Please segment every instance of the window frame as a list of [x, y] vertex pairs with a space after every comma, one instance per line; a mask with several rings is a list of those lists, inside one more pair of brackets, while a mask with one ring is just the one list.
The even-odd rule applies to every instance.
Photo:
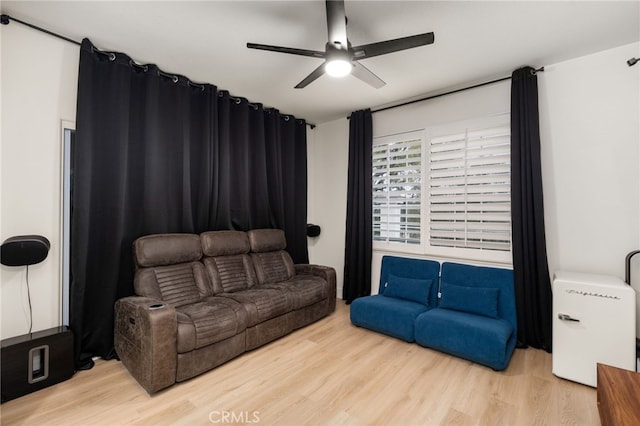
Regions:
[[[418, 130], [416, 131], [411, 131], [390, 135], [378, 137], [374, 137], [372, 147], [372, 158], [375, 146], [386, 145], [411, 141], [416, 139], [420, 140], [420, 153], [421, 163], [420, 168], [421, 172], [420, 177], [420, 229], [421, 233], [420, 242], [419, 244], [374, 240], [374, 244], [377, 243], [383, 244], [390, 247], [396, 247], [396, 249], [401, 249], [407, 245], [407, 250], [414, 251], [409, 248], [421, 247], [422, 243], [422, 236], [424, 209], [425, 205], [424, 190], [424, 183], [422, 175], [424, 168], [423, 160], [425, 155], [425, 147], [424, 130]], [[372, 227], [373, 225], [373, 204], [372, 206]], [[372, 190], [372, 205], [374, 201], [373, 190]], [[372, 236], [374, 231], [372, 228]]]
[[[506, 265], [512, 265], [512, 249], [505, 251], [471, 248], [430, 246], [430, 183], [429, 164], [430, 142], [432, 138], [463, 131], [467, 129], [474, 130], [484, 128], [496, 127], [510, 123], [510, 113], [506, 112], [489, 116], [474, 118], [430, 126], [420, 129], [380, 136], [374, 136], [373, 140], [372, 153], [375, 145], [385, 144], [407, 140], [418, 134], [422, 136], [421, 163], [421, 189], [420, 244], [411, 244], [395, 242], [388, 242], [373, 240], [373, 250], [379, 252], [388, 252], [396, 254], [405, 254], [417, 256], [427, 256], [455, 260], [464, 260]], [[373, 205], [372, 207], [372, 221], [373, 219]]]

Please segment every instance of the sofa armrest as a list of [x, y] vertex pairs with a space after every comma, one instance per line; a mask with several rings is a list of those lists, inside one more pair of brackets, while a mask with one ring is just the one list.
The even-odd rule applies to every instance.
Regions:
[[135, 296], [119, 299], [115, 305], [114, 344], [119, 358], [131, 374], [147, 392], [151, 394], [175, 383], [177, 366], [177, 315], [174, 308], [156, 299]]
[[335, 310], [336, 298], [336, 272], [334, 268], [326, 266], [303, 264], [294, 264], [296, 275], [312, 275], [317, 276], [326, 280], [328, 288], [329, 312], [333, 312]]

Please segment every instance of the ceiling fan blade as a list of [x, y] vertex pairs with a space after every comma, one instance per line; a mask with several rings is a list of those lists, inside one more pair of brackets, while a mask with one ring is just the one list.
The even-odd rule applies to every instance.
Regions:
[[325, 73], [324, 67], [325, 63], [323, 63], [304, 79], [294, 87], [297, 89], [300, 89], [306, 87], [306, 86], [314, 81]]
[[358, 46], [352, 48], [354, 59], [363, 59], [403, 50], [404, 50], [434, 43], [434, 32], [420, 34], [381, 42]]
[[328, 28], [328, 42], [337, 47], [343, 49], [348, 49], [348, 45], [346, 27], [345, 5], [343, 0], [334, 1], [332, 0], [326, 0], [327, 30]]
[[383, 87], [386, 83], [366, 67], [354, 60], [353, 64], [354, 66], [351, 74], [357, 78], [370, 85], [377, 89]]
[[294, 48], [285, 47], [268, 45], [252, 43], [247, 43], [247, 48], [285, 53], [289, 54], [321, 58], [325, 58], [325, 52]]

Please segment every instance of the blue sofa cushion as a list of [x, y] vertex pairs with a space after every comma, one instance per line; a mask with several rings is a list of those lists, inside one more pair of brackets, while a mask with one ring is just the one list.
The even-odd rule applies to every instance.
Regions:
[[455, 285], [494, 288], [499, 288], [498, 303], [498, 317], [508, 321], [515, 331], [517, 326], [513, 272], [512, 270], [492, 267], [478, 266], [445, 262], [442, 266], [441, 274], [442, 278], [442, 282], [446, 282]]
[[391, 274], [389, 274], [387, 278], [387, 284], [383, 296], [388, 297], [409, 300], [429, 306], [429, 295], [432, 284], [432, 280], [427, 280], [401, 277]]
[[[408, 278], [424, 280], [430, 280], [434, 283], [438, 283], [440, 270], [440, 263], [435, 261], [423, 259], [405, 258], [393, 256], [383, 256], [382, 261], [379, 285], [379, 294], [385, 294], [387, 289], [385, 285], [388, 281], [389, 275], [393, 275]], [[432, 285], [429, 292], [428, 305], [435, 307], [437, 303], [437, 297], [438, 285]]]
[[418, 316], [429, 309], [426, 305], [421, 303], [379, 295], [375, 295], [358, 298], [351, 303], [350, 308], [350, 318], [352, 323], [357, 326], [366, 328], [410, 342], [415, 341], [415, 321]]
[[454, 285], [443, 281], [441, 285], [441, 298], [439, 308], [448, 309], [477, 314], [493, 318], [498, 318], [498, 304], [499, 288], [470, 287]]
[[507, 366], [515, 346], [515, 341], [512, 337], [515, 331], [511, 324], [503, 319], [495, 319], [463, 312], [436, 308], [423, 313], [416, 319], [415, 330], [415, 339], [418, 344], [485, 365], [497, 370], [503, 370]]

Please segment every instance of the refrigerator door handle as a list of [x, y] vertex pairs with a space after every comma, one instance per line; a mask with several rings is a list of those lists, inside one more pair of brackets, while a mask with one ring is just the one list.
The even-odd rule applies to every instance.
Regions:
[[580, 322], [580, 320], [576, 318], [574, 318], [567, 314], [560, 313], [559, 312], [558, 317], [560, 320], [576, 322]]

